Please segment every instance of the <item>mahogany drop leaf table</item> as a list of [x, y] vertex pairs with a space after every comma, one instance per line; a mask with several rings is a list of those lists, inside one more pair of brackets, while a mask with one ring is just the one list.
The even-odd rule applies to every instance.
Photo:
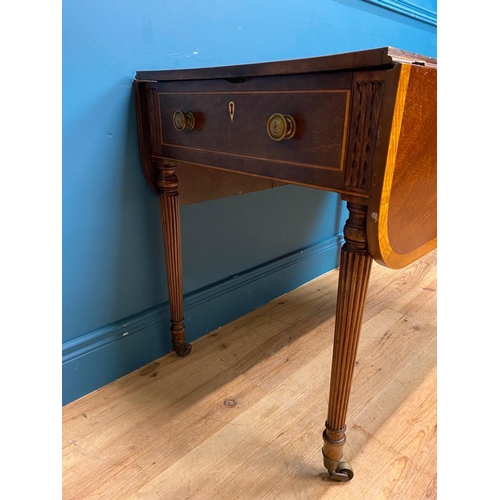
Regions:
[[289, 183], [337, 192], [346, 201], [349, 214], [344, 230], [345, 243], [341, 251], [328, 412], [323, 437], [324, 464], [332, 480], [347, 481], [353, 478], [352, 468], [343, 458], [348, 403], [372, 259], [391, 268], [402, 268], [434, 249], [437, 243], [436, 200], [437, 135], [436, 131], [437, 61], [431, 58], [386, 47], [343, 54], [277, 62], [185, 70], [137, 71], [134, 86], [142, 168], [146, 180], [159, 197], [170, 303], [172, 341], [175, 352], [182, 357], [190, 353], [192, 346], [185, 341], [183, 305], [178, 172], [208, 175], [220, 176], [217, 189], [194, 197], [194, 201], [235, 194], [239, 178], [248, 191]]

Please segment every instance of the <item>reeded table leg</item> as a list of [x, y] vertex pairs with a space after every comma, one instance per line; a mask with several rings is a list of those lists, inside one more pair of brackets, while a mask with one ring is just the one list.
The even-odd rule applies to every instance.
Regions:
[[341, 251], [341, 257], [336, 312], [331, 381], [330, 386], [328, 415], [323, 436], [324, 443], [323, 450], [324, 464], [333, 480], [347, 481], [353, 478], [353, 472], [349, 463], [342, 460], [346, 426], [346, 416], [364, 307], [372, 260], [368, 252], [366, 240], [366, 206], [348, 202], [349, 216], [344, 229], [345, 243]]
[[178, 180], [175, 174], [175, 164], [159, 159], [156, 164], [158, 171], [158, 185], [162, 222], [162, 228], [167, 276], [171, 317], [171, 329], [173, 347], [178, 356], [187, 356], [191, 351], [191, 344], [185, 343], [185, 330], [183, 312], [182, 267], [180, 218], [180, 211], [178, 193]]

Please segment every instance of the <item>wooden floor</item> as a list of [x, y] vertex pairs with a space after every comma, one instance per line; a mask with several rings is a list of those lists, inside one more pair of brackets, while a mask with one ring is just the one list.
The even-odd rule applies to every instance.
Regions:
[[436, 251], [398, 272], [374, 264], [369, 289], [350, 402], [345, 453], [356, 473], [351, 483], [326, 482], [321, 453], [322, 433], [326, 416], [338, 271], [333, 271], [194, 342], [192, 353], [186, 359], [170, 354], [63, 408], [63, 499], [164, 499], [168, 500], [237, 499], [370, 499], [436, 499]]

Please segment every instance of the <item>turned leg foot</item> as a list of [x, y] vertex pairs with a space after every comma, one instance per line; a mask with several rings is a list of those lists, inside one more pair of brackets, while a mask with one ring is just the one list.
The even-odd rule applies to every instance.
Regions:
[[192, 349], [192, 344], [185, 342], [185, 328], [183, 322], [175, 324], [173, 323], [170, 329], [172, 336], [172, 341], [174, 350], [176, 354], [182, 357], [186, 356], [190, 353]]
[[[341, 460], [343, 456], [342, 449], [346, 438], [345, 435], [345, 428], [337, 432], [324, 430], [323, 437], [324, 444], [322, 452], [323, 454], [323, 462], [325, 467], [328, 471], [330, 480], [345, 482], [350, 481], [354, 476], [354, 472], [349, 462]], [[341, 436], [340, 439], [332, 439], [332, 436], [337, 437]]]
[[346, 417], [364, 307], [372, 260], [367, 250], [366, 237], [366, 206], [354, 203], [347, 203], [349, 218], [344, 229], [345, 243], [341, 251], [341, 256], [336, 313], [332, 366], [329, 400], [328, 415], [323, 436], [323, 452], [324, 464], [332, 480], [341, 481], [350, 481], [354, 475], [352, 468], [343, 458], [343, 449], [346, 438]]

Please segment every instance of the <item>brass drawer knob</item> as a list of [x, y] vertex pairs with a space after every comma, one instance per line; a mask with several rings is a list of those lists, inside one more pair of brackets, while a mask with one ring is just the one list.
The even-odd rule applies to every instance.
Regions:
[[292, 138], [295, 134], [296, 130], [296, 123], [294, 118], [290, 115], [275, 113], [269, 117], [267, 124], [267, 132], [270, 138], [275, 141], [280, 141], [284, 139], [288, 140]]
[[173, 122], [174, 128], [178, 131], [189, 130], [193, 130], [195, 126], [195, 119], [191, 111], [184, 112], [179, 110], [176, 110], [173, 115]]

